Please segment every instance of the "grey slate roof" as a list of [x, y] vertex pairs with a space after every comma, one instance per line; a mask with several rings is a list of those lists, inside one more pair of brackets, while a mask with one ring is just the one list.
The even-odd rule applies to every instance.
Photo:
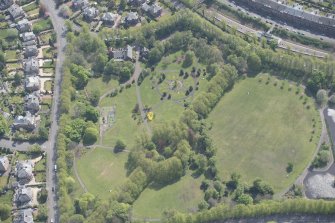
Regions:
[[29, 111], [33, 113], [37, 112], [40, 108], [40, 99], [39, 94], [38, 92], [34, 92], [30, 94], [25, 97], [25, 108]]
[[139, 17], [137, 12], [129, 12], [126, 17], [125, 20], [127, 23], [131, 24], [135, 24], [139, 21]]
[[17, 26], [16, 26], [19, 32], [30, 32], [31, 30], [31, 24], [26, 18], [24, 19], [23, 19], [19, 21], [18, 20]]
[[8, 156], [0, 156], [0, 172], [6, 172], [8, 169], [9, 165], [9, 161], [7, 157]]
[[309, 13], [309, 12], [304, 11], [285, 5], [282, 4], [276, 1], [270, 0], [246, 0], [244, 1], [249, 1], [252, 3], [258, 3], [263, 5], [268, 8], [273, 9], [281, 13], [290, 15], [295, 17], [304, 19], [313, 22], [329, 26], [335, 27], [335, 19], [322, 16]]
[[102, 21], [106, 23], [114, 24], [114, 23], [117, 18], [117, 14], [114, 14], [110, 12], [107, 12], [103, 14], [101, 18]]
[[[21, 161], [17, 163], [16, 168], [16, 175], [20, 183], [26, 183], [30, 181], [32, 179], [33, 175], [33, 170], [34, 164], [30, 161]], [[28, 112], [27, 112], [27, 113], [31, 114]]]
[[0, 10], [4, 10], [11, 6], [14, 2], [13, 0], [1, 0], [0, 3]]
[[76, 10], [83, 9], [89, 6], [89, 4], [88, 0], [73, 0], [72, 3], [72, 7]]
[[25, 84], [26, 90], [31, 91], [36, 91], [40, 89], [40, 78], [37, 76], [28, 76], [27, 78], [26, 76]]
[[15, 202], [20, 206], [27, 204], [32, 201], [32, 195], [33, 197], [32, 190], [30, 187], [21, 186], [23, 187], [19, 187], [15, 192], [14, 197], [14, 202]]
[[35, 40], [36, 40], [36, 35], [32, 32], [27, 32], [20, 34], [20, 36], [24, 42]]
[[23, 10], [22, 7], [19, 6], [15, 4], [11, 5], [8, 9], [8, 11], [11, 17], [14, 19], [20, 18], [24, 16], [25, 15]]
[[133, 58], [133, 50], [131, 46], [129, 45], [128, 44], [126, 48], [114, 49], [112, 49], [112, 53], [113, 59], [118, 60], [132, 60]]
[[39, 72], [39, 62], [37, 58], [35, 57], [31, 57], [27, 59], [24, 63], [24, 71], [26, 75], [37, 75]]
[[36, 45], [30, 45], [32, 46], [28, 46], [24, 48], [24, 55], [26, 58], [29, 57], [34, 57], [38, 55], [38, 49]]
[[99, 12], [99, 10], [93, 7], [88, 7], [90, 8], [85, 8], [83, 12], [83, 15], [85, 19], [91, 20], [98, 16]]
[[29, 208], [27, 209], [22, 209], [17, 212], [14, 216], [14, 218], [13, 223], [34, 223], [33, 216], [33, 210]]

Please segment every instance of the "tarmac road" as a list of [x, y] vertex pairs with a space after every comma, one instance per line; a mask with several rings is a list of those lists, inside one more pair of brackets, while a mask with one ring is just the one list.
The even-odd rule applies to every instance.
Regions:
[[[46, 150], [47, 154], [47, 178], [48, 200], [47, 202], [48, 206], [48, 222], [51, 222], [51, 218], [55, 222], [59, 222], [59, 214], [57, 204], [57, 180], [56, 173], [54, 169], [54, 165], [56, 164], [56, 149], [55, 144], [57, 135], [58, 127], [58, 121], [60, 98], [61, 87], [62, 73], [62, 68], [65, 57], [64, 51], [66, 44], [66, 40], [63, 34], [65, 25], [64, 23], [64, 19], [57, 15], [59, 12], [56, 8], [54, 0], [40, 0], [45, 6], [54, 26], [54, 29], [57, 35], [57, 60], [55, 72], [54, 87], [54, 92], [52, 108], [51, 113], [51, 120], [52, 122], [49, 134], [49, 139]], [[54, 192], [51, 188], [55, 188]]]

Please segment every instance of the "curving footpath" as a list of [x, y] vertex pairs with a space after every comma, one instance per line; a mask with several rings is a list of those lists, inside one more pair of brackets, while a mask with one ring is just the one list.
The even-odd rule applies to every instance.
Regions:
[[47, 200], [48, 207], [48, 222], [54, 221], [55, 222], [59, 222], [59, 214], [57, 206], [57, 194], [56, 196], [57, 186], [56, 188], [57, 182], [56, 173], [54, 170], [54, 165], [56, 165], [56, 148], [55, 144], [57, 136], [58, 127], [58, 119], [60, 99], [61, 86], [62, 76], [62, 67], [64, 62], [65, 56], [64, 50], [66, 45], [66, 40], [63, 34], [63, 30], [65, 26], [64, 19], [58, 16], [59, 11], [56, 9], [56, 5], [54, 0], [41, 0], [41, 2], [46, 8], [54, 27], [54, 29], [57, 35], [57, 60], [55, 72], [54, 87], [54, 92], [52, 108], [51, 113], [51, 120], [52, 122], [49, 134], [49, 140], [46, 148], [47, 156], [47, 177], [48, 201]]

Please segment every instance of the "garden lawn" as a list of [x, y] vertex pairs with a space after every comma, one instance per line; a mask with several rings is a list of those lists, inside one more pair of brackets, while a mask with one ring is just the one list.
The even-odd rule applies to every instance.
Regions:
[[[255, 178], [259, 177], [270, 183], [276, 192], [282, 191], [291, 185], [308, 164], [311, 160], [319, 139], [321, 128], [320, 117], [314, 106], [314, 101], [310, 98], [306, 99], [307, 103], [303, 106], [303, 101], [300, 97], [302, 90], [296, 95], [297, 86], [292, 84], [292, 90], [288, 91], [289, 85], [286, 80], [283, 89], [280, 87], [283, 82], [272, 77], [267, 85], [268, 75], [262, 75], [254, 78], [248, 78], [236, 84], [232, 91], [226, 94], [217, 105], [208, 118], [208, 122], [213, 124], [210, 134], [217, 148], [217, 166], [219, 170], [219, 175], [224, 179], [228, 179], [230, 174], [234, 172], [240, 173], [246, 182], [251, 183]], [[292, 162], [294, 166], [293, 171], [289, 175], [286, 171], [288, 162]], [[313, 119], [315, 119], [315, 134], [312, 133], [313, 127]], [[276, 81], [278, 86], [273, 86]], [[309, 140], [313, 134], [312, 141]], [[309, 105], [310, 109], [305, 108]], [[258, 81], [262, 78], [261, 82]]]
[[124, 152], [116, 154], [111, 150], [99, 148], [89, 151], [86, 153], [76, 161], [78, 174], [84, 183], [90, 193], [98, 196], [103, 199], [108, 198], [111, 193], [110, 190], [115, 190], [125, 181], [126, 177], [126, 171], [124, 167], [126, 161], [129, 154]]
[[135, 202], [133, 208], [133, 214], [135, 218], [160, 218], [164, 210], [169, 210], [173, 209], [182, 212], [193, 212], [197, 211], [198, 205], [203, 198], [203, 193], [200, 189], [200, 186], [202, 178], [195, 179], [188, 174], [183, 177], [177, 182], [159, 189], [151, 188], [149, 187], [144, 190], [139, 197]]
[[118, 85], [118, 81], [113, 79], [108, 81], [104, 81], [103, 78], [99, 77], [101, 78], [91, 78], [88, 83], [86, 87], [87, 92], [90, 92], [94, 90], [99, 90], [101, 95], [102, 95], [112, 89], [116, 88]]
[[112, 127], [107, 130], [103, 136], [102, 140], [102, 144], [106, 146], [114, 146], [117, 140], [119, 139], [126, 143], [129, 150], [135, 145], [136, 137], [140, 135], [144, 130], [142, 123], [139, 123], [139, 116], [135, 121], [132, 117], [132, 112], [137, 102], [136, 94], [135, 90], [135, 86], [128, 89], [124, 89], [122, 93], [118, 93], [118, 95], [114, 97], [105, 97], [101, 102], [99, 106], [102, 107], [108, 107], [115, 106], [115, 121]]
[[41, 19], [34, 23], [33, 24], [33, 30], [35, 33], [39, 33], [46, 30], [52, 29], [53, 27], [52, 23], [50, 18], [46, 18], [48, 19]]
[[5, 52], [5, 57], [6, 61], [17, 60], [17, 57], [16, 50], [8, 50], [6, 51]]
[[52, 81], [46, 81], [44, 84], [44, 89], [49, 92], [53, 91], [52, 90]]

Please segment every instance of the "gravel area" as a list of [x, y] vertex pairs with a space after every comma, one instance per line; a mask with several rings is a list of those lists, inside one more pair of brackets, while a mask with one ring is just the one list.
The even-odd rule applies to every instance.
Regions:
[[308, 194], [310, 198], [326, 198], [330, 199], [331, 198], [335, 198], [335, 190], [334, 183], [335, 177], [331, 174], [327, 173], [325, 174], [317, 174], [313, 176], [312, 176], [307, 180], [306, 187], [306, 194]]

